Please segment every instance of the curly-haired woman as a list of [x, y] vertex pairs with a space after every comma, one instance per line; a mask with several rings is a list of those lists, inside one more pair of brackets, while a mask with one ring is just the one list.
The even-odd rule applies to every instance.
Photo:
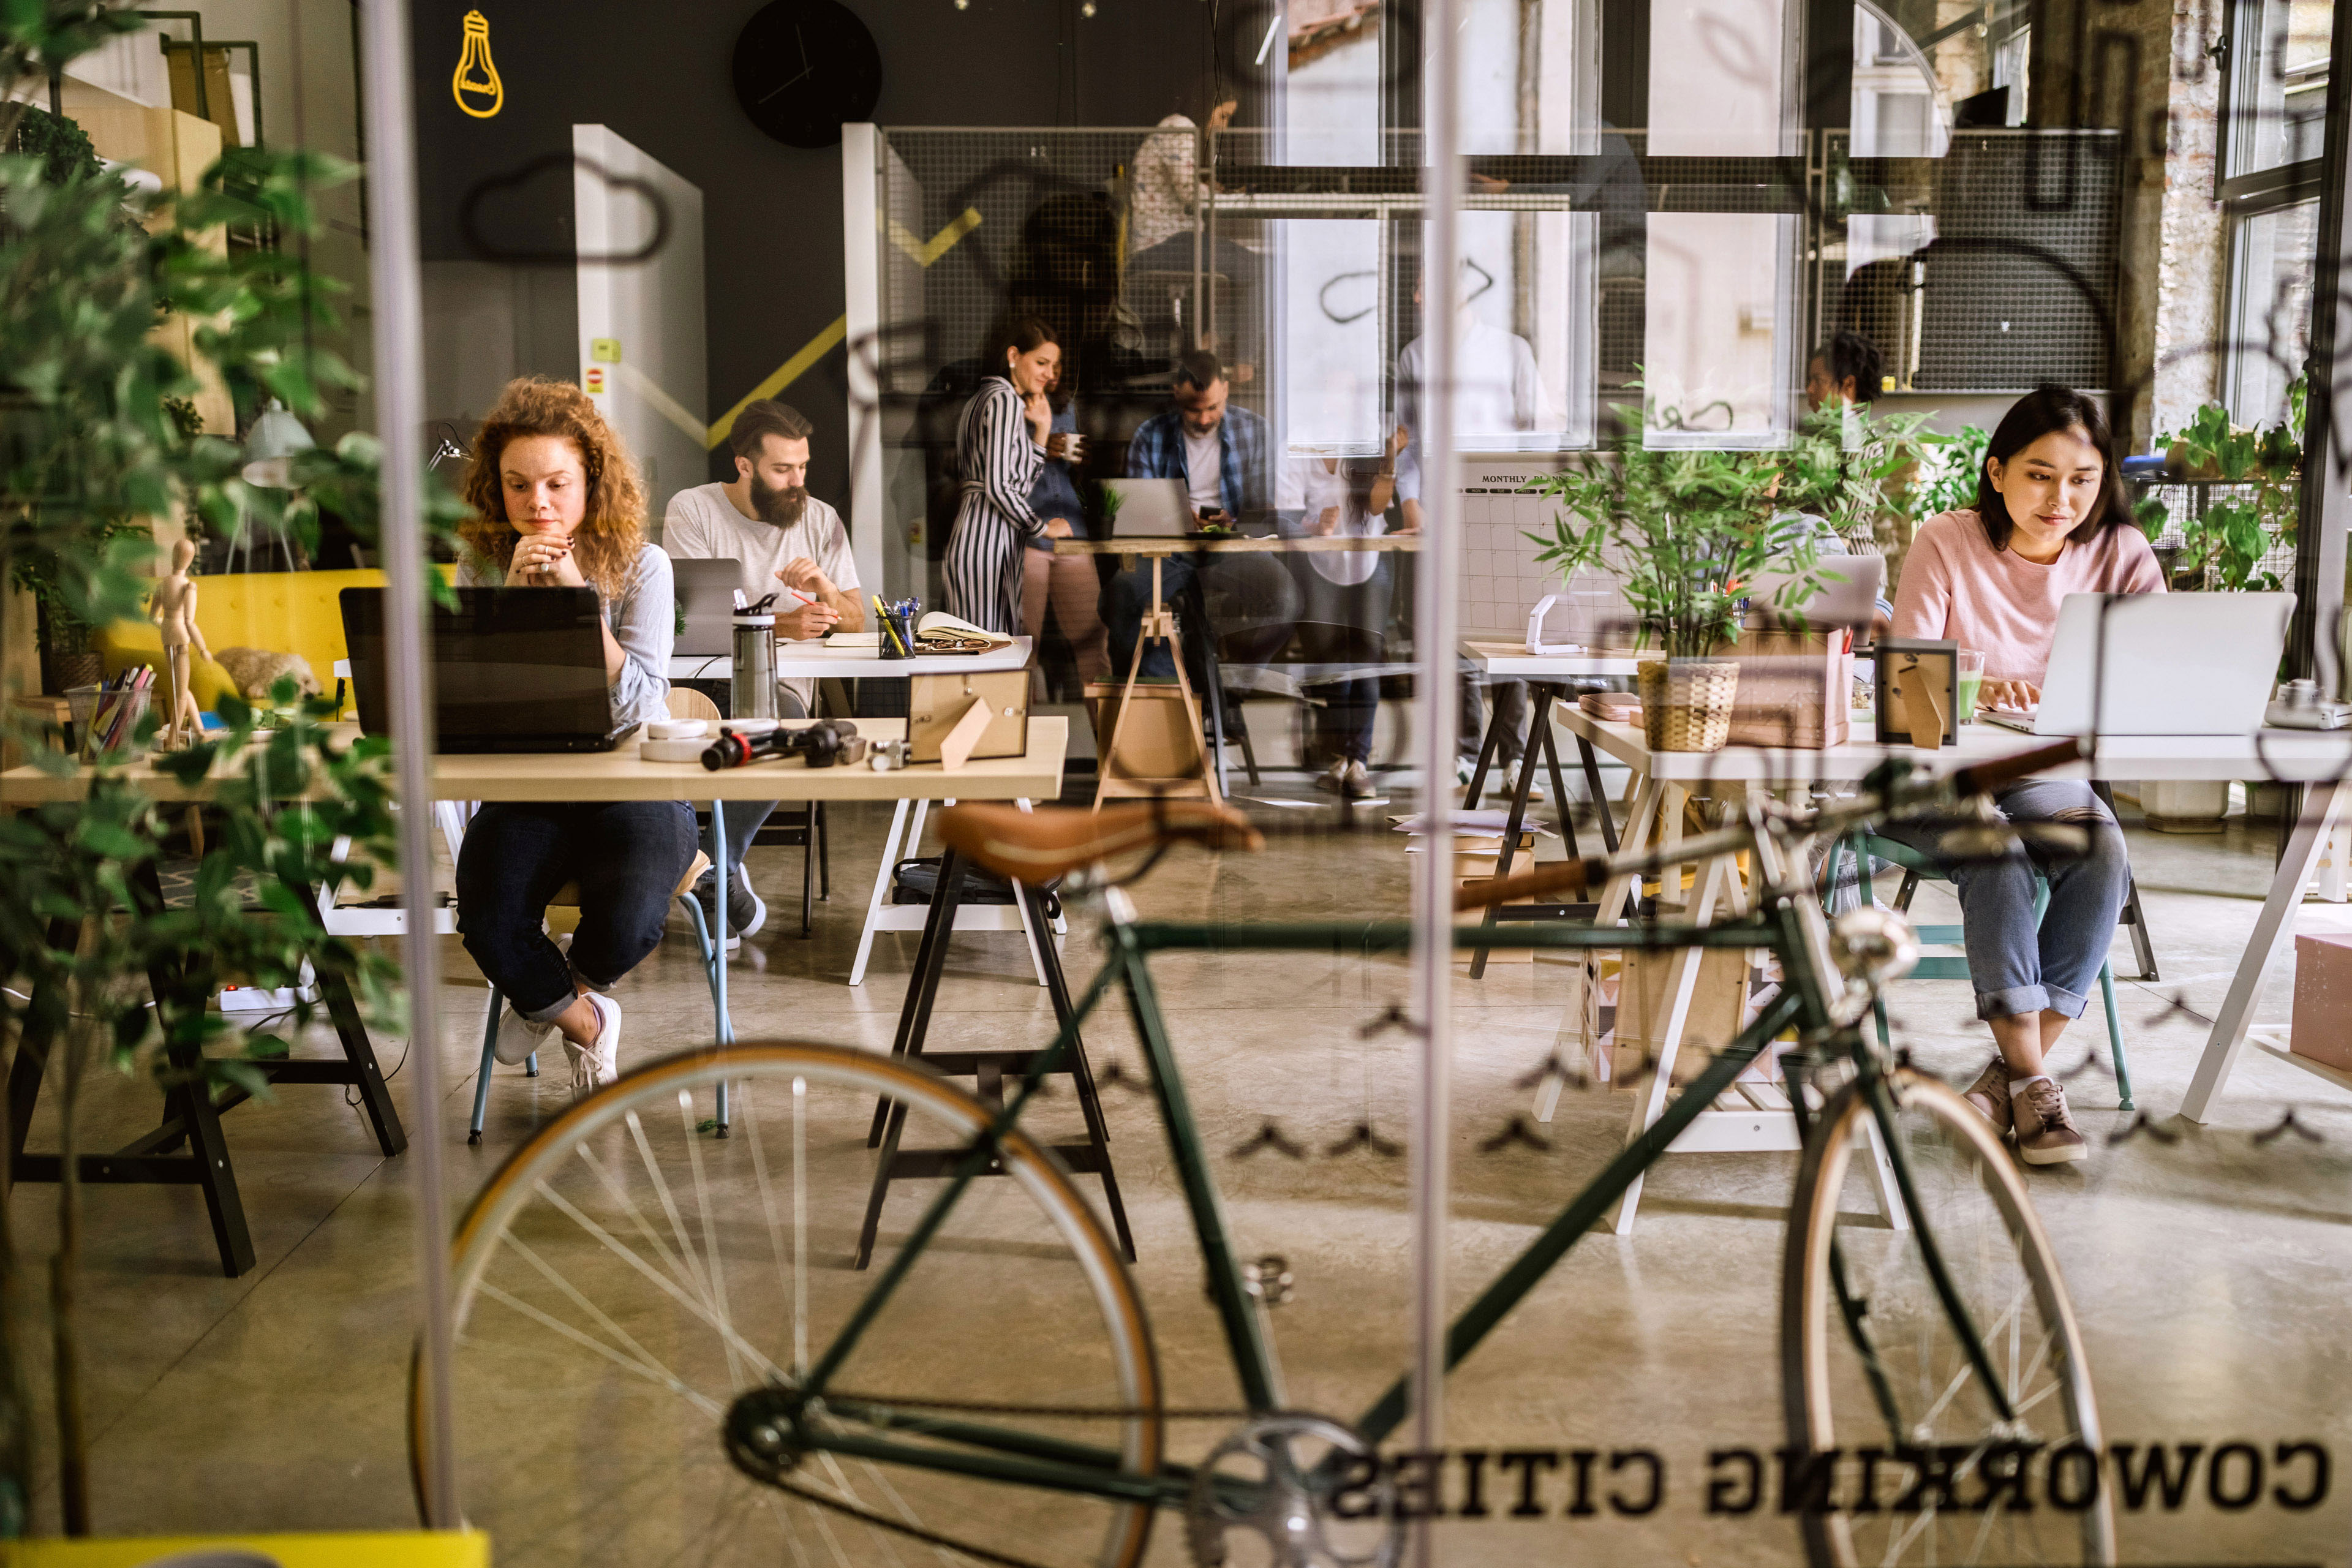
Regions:
[[[607, 993], [660, 942], [672, 893], [696, 854], [697, 823], [685, 802], [487, 803], [469, 824], [456, 868], [459, 929], [468, 952], [513, 1007], [497, 1043], [499, 1059], [518, 1062], [559, 1032], [572, 1058], [575, 1091], [592, 1090], [615, 1076], [621, 1011]], [[572, 384], [529, 377], [509, 383], [479, 430], [464, 489], [472, 514], [462, 526], [461, 586], [593, 588], [598, 594], [613, 721], [616, 727], [664, 717], [674, 621], [672, 572], [666, 553], [643, 539], [646, 498], [625, 448], [586, 395]], [[578, 884], [581, 916], [567, 955], [542, 930], [548, 900], [567, 883]]]

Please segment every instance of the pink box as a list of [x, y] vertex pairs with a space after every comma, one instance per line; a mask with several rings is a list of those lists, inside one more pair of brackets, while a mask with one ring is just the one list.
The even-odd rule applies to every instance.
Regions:
[[2291, 1045], [2292, 1051], [2343, 1070], [2352, 1071], [2352, 934], [2298, 934]]

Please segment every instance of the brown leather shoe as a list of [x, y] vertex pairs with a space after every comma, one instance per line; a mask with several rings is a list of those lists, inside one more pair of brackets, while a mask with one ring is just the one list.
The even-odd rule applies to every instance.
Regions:
[[2053, 1080], [2045, 1079], [2031, 1084], [2011, 1100], [2019, 1155], [2028, 1163], [2039, 1165], [2085, 1160], [2089, 1149], [2085, 1139], [2074, 1126], [2062, 1087]]
[[2009, 1074], [2004, 1060], [1997, 1054], [1979, 1077], [1964, 1093], [1963, 1098], [1992, 1124], [1998, 1135], [2006, 1137], [2012, 1128], [2011, 1100], [2009, 1088]]

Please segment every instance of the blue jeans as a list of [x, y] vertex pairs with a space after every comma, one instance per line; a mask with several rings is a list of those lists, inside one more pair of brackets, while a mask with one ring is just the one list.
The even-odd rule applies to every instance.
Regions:
[[[566, 1010], [575, 998], [574, 973], [593, 989], [607, 990], [649, 955], [661, 941], [675, 889], [694, 858], [697, 836], [693, 811], [684, 801], [603, 803], [492, 803], [483, 805], [467, 826], [456, 869], [459, 930], [468, 954], [524, 1018], [543, 1023]], [[541, 929], [550, 899], [571, 881], [579, 884], [581, 915], [568, 959]]]
[[[2053, 1010], [2071, 1018], [2082, 1016], [2111, 944], [2131, 879], [2126, 845], [2116, 820], [2087, 783], [2031, 780], [1998, 791], [1994, 807], [2009, 823], [2060, 822], [2089, 828], [2090, 848], [2083, 857], [2058, 857], [2037, 846], [2015, 845], [2000, 859], [1950, 864], [1948, 869], [1962, 908], [1968, 961], [1981, 1020]], [[1937, 858], [1950, 823], [1927, 820], [1885, 826], [1884, 836]], [[2049, 881], [2049, 903], [2037, 929], [2034, 912], [2036, 870]]]

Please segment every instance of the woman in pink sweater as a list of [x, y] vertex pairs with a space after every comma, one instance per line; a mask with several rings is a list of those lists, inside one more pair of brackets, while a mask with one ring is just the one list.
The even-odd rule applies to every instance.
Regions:
[[[1981, 703], [2027, 709], [2039, 703], [2061, 604], [2066, 594], [2164, 592], [2161, 569], [2126, 506], [2104, 414], [2090, 397], [2045, 385], [2013, 405], [1991, 437], [1974, 508], [1944, 512], [1921, 527], [1906, 559], [1893, 620], [1896, 638], [1948, 639], [1987, 656]], [[2004, 821], [2065, 821], [2090, 830], [2089, 853], [2064, 857], [2019, 842], [1996, 860], [1946, 861], [1961, 904], [1979, 1016], [1988, 1021], [1999, 1051], [1967, 1095], [2003, 1131], [2014, 1130], [2021, 1157], [2036, 1165], [2084, 1159], [2089, 1147], [2072, 1121], [2063, 1088], [2044, 1071], [2044, 1059], [2070, 1022], [2083, 1013], [2111, 942], [2130, 877], [2125, 844], [2113, 816], [2087, 783], [2030, 780], [2003, 788], [1993, 804]], [[1891, 827], [1886, 835], [1939, 858], [1948, 824], [1916, 822]], [[2037, 927], [2034, 908], [2036, 872], [2049, 882], [2050, 902]]]

